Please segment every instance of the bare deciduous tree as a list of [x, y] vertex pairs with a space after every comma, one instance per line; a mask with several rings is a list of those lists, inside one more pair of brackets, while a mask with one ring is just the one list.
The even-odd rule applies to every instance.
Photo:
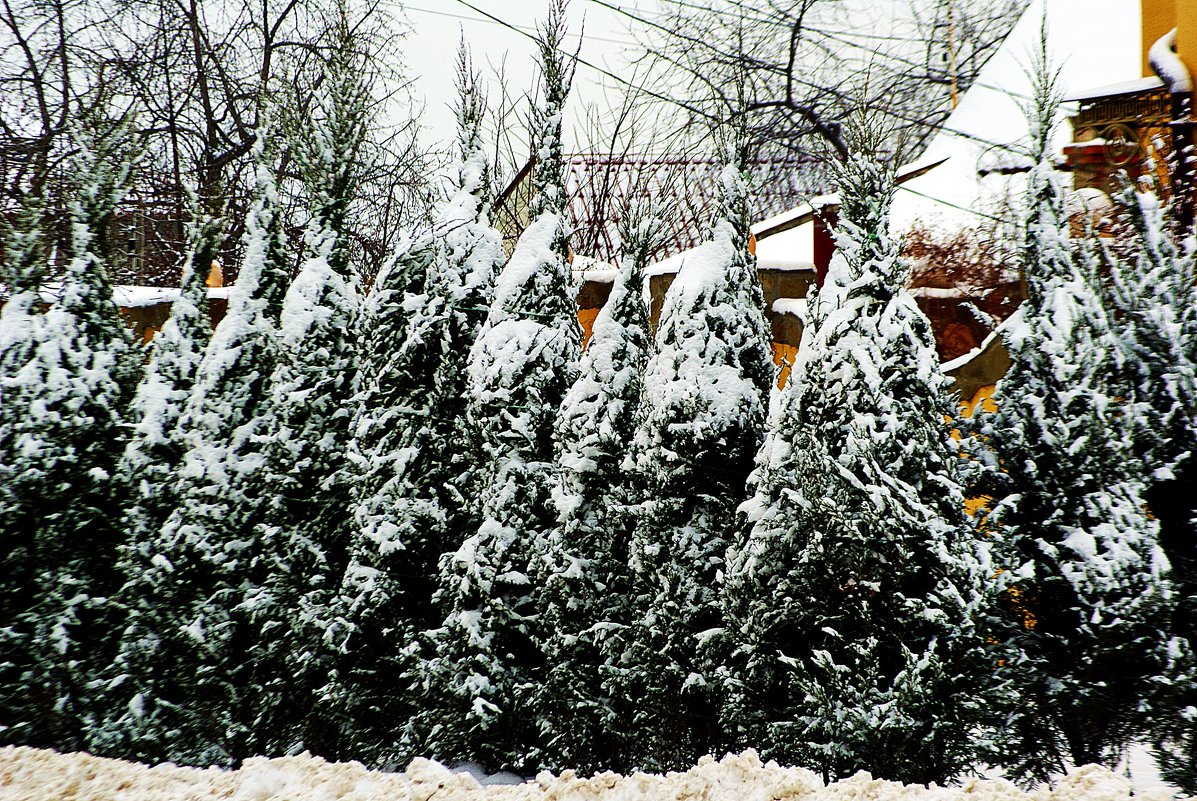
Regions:
[[[1025, 0], [979, 0], [965, 5], [951, 0], [899, 0], [883, 5], [847, 0], [662, 0], [660, 13], [636, 12], [595, 0], [626, 15], [659, 79], [651, 94], [672, 100], [692, 129], [702, 135], [714, 121], [743, 116], [762, 157], [787, 156], [805, 160], [825, 153], [827, 147], [842, 156], [846, 153], [840, 123], [851, 110], [862, 105], [889, 116], [898, 140], [916, 148], [948, 116], [958, 95], [974, 81], [987, 58], [998, 48], [1025, 5]], [[911, 157], [910, 149], [890, 157]]]
[[[145, 154], [138, 179], [122, 211], [115, 249], [131, 256], [116, 263], [118, 281], [174, 283], [187, 208], [184, 186], [194, 186], [207, 212], [228, 220], [220, 255], [233, 272], [251, 181], [250, 152], [266, 106], [277, 107], [283, 116], [303, 117], [331, 50], [346, 45], [333, 34], [334, 14], [318, 0], [0, 0], [0, 211], [18, 208], [24, 195], [46, 196], [51, 214], [62, 177], [56, 169], [69, 148], [63, 135], [69, 119], [84, 110], [111, 107], [134, 110]], [[416, 114], [411, 112], [397, 47], [404, 26], [376, 4], [353, 0], [347, 4], [353, 43], [376, 76], [373, 117], [378, 122], [368, 145], [370, 172], [364, 176], [360, 201], [359, 269], [367, 272], [388, 252], [401, 224], [427, 214], [429, 156], [415, 145]], [[287, 209], [299, 213], [306, 204], [301, 182], [293, 180], [293, 163], [284, 155], [279, 171]], [[158, 257], [145, 262], [144, 252]]]

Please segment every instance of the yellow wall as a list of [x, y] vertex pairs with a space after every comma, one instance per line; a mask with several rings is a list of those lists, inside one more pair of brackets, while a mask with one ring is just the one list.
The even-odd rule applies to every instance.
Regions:
[[[1176, 0], [1141, 0], [1142, 28], [1142, 68], [1144, 77], [1155, 75], [1148, 60], [1148, 53], [1151, 46], [1162, 36], [1176, 26]], [[1184, 3], [1189, 0], [1179, 0]]]
[[592, 308], [588, 309], [579, 309], [578, 314], [578, 318], [582, 331], [582, 343], [584, 348], [587, 346], [592, 335], [593, 325], [600, 310], [599, 308]]
[[1179, 55], [1193, 74], [1197, 74], [1197, 0], [1175, 0], [1176, 6], [1176, 25], [1178, 29], [1177, 42]]
[[1143, 76], [1154, 75], [1149, 63], [1148, 54], [1150, 47], [1161, 37], [1173, 28], [1177, 28], [1177, 52], [1192, 72], [1197, 73], [1197, 0], [1141, 0], [1142, 18], [1142, 34]]

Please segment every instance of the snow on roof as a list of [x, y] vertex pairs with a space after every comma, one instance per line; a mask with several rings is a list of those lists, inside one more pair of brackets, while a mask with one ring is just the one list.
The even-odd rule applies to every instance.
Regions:
[[790, 314], [804, 319], [807, 307], [807, 300], [804, 298], [777, 298], [772, 305], [772, 311], [779, 314]]
[[614, 283], [619, 273], [618, 269], [612, 268], [610, 269], [590, 269], [581, 271], [577, 270], [572, 271], [576, 280], [599, 283]]
[[1106, 97], [1138, 93], [1164, 87], [1163, 81], [1158, 76], [1151, 76], [1132, 80], [1125, 81], [1098, 87], [1085, 89], [1077, 93], [1069, 95], [1066, 99], [1070, 101], [1082, 101]]
[[[831, 193], [816, 196], [801, 204], [753, 224], [751, 230], [757, 237], [759, 242], [771, 239], [788, 231], [811, 222], [815, 211], [828, 207], [838, 206], [840, 202], [839, 193]], [[942, 163], [945, 159], [932, 157], [920, 159], [899, 169], [896, 174], [895, 179], [898, 183], [902, 183], [930, 170]]]
[[[800, 229], [794, 229], [799, 232], [794, 236], [779, 240], [775, 246], [762, 253], [761, 244], [758, 244], [757, 257], [757, 271], [799, 272], [816, 270], [812, 255], [812, 246], [804, 246], [801, 240], [802, 233]], [[704, 245], [700, 245], [649, 265], [645, 271], [646, 276], [658, 276], [678, 273], [686, 262], [698, 257]], [[597, 273], [588, 272], [581, 275], [587, 280], [602, 280], [604, 279], [591, 277]]]
[[758, 254], [757, 269], [763, 271], [790, 272], [813, 272], [817, 269], [813, 261], [794, 259], [770, 258], [761, 258]]
[[575, 255], [572, 262], [571, 266], [574, 279], [602, 283], [613, 283], [619, 272], [618, 268], [612, 263], [587, 256]]
[[[117, 285], [112, 288], [113, 298], [116, 305], [123, 308], [145, 307], [174, 302], [179, 296], [181, 290], [177, 287], [152, 287], [132, 285]], [[39, 300], [48, 304], [57, 302], [61, 289], [61, 282], [48, 282], [39, 289]], [[234, 287], [208, 288], [208, 300], [221, 299], [228, 299], [230, 290]]]
[[181, 290], [177, 288], [169, 288], [124, 285], [113, 287], [113, 300], [120, 307], [143, 307], [173, 302], [178, 298]]
[[766, 218], [752, 225], [750, 230], [761, 239], [766, 238], [768, 232], [781, 228], [787, 228], [794, 224], [802, 224], [808, 220], [814, 209], [820, 209], [826, 206], [834, 206], [839, 204], [839, 197], [836, 193], [815, 196], [807, 201], [783, 212]]
[[941, 369], [945, 374], [963, 367], [984, 353], [1001, 337], [1008, 321], [1003, 321], [986, 336], [981, 343], [969, 351], [953, 359], [941, 364]]
[[[758, 239], [756, 247], [757, 265], [758, 270], [784, 271], [814, 271], [813, 228], [808, 217], [806, 224], [799, 224], [765, 238]], [[650, 276], [676, 273], [697, 248], [692, 248], [647, 266], [646, 274]], [[754, 231], [767, 223], [794, 220], [805, 208], [809, 214], [810, 204], [804, 204], [784, 214], [767, 220], [753, 227]], [[812, 199], [817, 208], [825, 203], [838, 204], [838, 196], [830, 195]]]
[[692, 248], [672, 255], [655, 263], [648, 265], [645, 271], [645, 275], [650, 277], [659, 275], [676, 274], [685, 262], [692, 257], [697, 248]]
[[[113, 287], [113, 298], [117, 305], [125, 308], [142, 307], [174, 302], [182, 291], [178, 288], [168, 288], [122, 285]], [[222, 299], [228, 299], [232, 286], [224, 287], [208, 287], [207, 292], [209, 300]]]
[[[895, 232], [904, 230], [918, 220], [928, 224], [949, 220], [954, 225], [976, 225], [1002, 198], [1018, 193], [1022, 176], [993, 174], [981, 179], [977, 173], [978, 163], [995, 160], [995, 152], [1018, 153], [1027, 140], [1028, 126], [1020, 105], [1031, 95], [1030, 63], [1038, 47], [1041, 25], [1047, 25], [1049, 59], [1059, 71], [1059, 89], [1068, 97], [1091, 87], [1128, 81], [1140, 77], [1140, 4], [1119, 0], [1031, 0], [1025, 12], [930, 144], [923, 159], [946, 159], [945, 163], [902, 185], [895, 196], [892, 220]], [[1071, 127], [1064, 122], [1069, 109], [1061, 109], [1055, 136], [1058, 150], [1071, 139]]]

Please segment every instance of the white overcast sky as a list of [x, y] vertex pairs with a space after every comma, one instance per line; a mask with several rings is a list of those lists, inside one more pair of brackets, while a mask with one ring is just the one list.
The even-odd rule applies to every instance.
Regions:
[[[400, 4], [412, 31], [401, 46], [405, 55], [406, 71], [414, 81], [414, 94], [426, 102], [421, 119], [429, 143], [449, 141], [453, 134], [454, 64], [458, 43], [463, 33], [473, 52], [475, 66], [489, 78], [504, 64], [510, 93], [530, 92], [538, 75], [533, 42], [529, 37], [548, 9], [547, 0], [406, 0]], [[576, 46], [578, 33], [585, 31], [579, 58], [617, 75], [628, 76], [630, 59], [634, 57], [634, 41], [627, 29], [627, 18], [591, 0], [571, 0], [568, 13], [571, 36], [570, 47]], [[615, 82], [583, 64], [578, 67], [568, 118], [573, 123], [584, 117], [585, 107], [605, 103], [603, 85]], [[633, 10], [655, 10], [658, 0], [610, 0], [609, 4]], [[492, 100], [497, 90], [491, 89]]]
[[[530, 92], [538, 74], [532, 38], [537, 24], [546, 14], [550, 0], [388, 0], [403, 10], [399, 14], [410, 25], [411, 33], [400, 45], [405, 55], [406, 72], [414, 81], [414, 95], [425, 103], [421, 118], [426, 144], [448, 143], [453, 135], [454, 64], [457, 45], [463, 33], [473, 52], [475, 66], [489, 78], [504, 64], [510, 93]], [[676, 0], [570, 0], [568, 11], [571, 39], [567, 44], [576, 47], [578, 34], [584, 32], [577, 75], [566, 119], [566, 148], [579, 150], [587, 143], [576, 141], [588, 107], [608, 108], [619, 101], [611, 88], [620, 83], [595, 68], [641, 84], [644, 76], [634, 75], [632, 63], [639, 51], [629, 26], [637, 24], [615, 8], [651, 18]], [[910, 4], [920, 5], [919, 0], [842, 0], [834, 5], [845, 27], [855, 28], [860, 57], [867, 60], [874, 38], [911, 35]], [[491, 87], [492, 102], [497, 92]]]

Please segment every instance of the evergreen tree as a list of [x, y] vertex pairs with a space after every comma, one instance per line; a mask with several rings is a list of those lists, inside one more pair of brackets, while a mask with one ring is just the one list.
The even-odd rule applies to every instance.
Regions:
[[277, 328], [286, 282], [286, 251], [267, 129], [262, 129], [255, 144], [256, 198], [246, 220], [244, 260], [225, 316], [212, 335], [179, 426], [185, 431], [187, 449], [178, 471], [177, 505], [153, 540], [127, 551], [123, 567], [129, 618], [109, 683], [108, 715], [94, 739], [106, 753], [140, 761], [172, 761], [182, 764], [229, 765], [246, 756], [250, 736], [240, 715], [247, 675], [246, 648], [253, 642], [250, 618], [264, 600], [262, 547], [254, 535], [253, 522], [263, 499], [263, 394], [277, 356]]
[[[1177, 600], [1172, 629], [1175, 635], [1187, 641], [1189, 661], [1197, 643], [1197, 499], [1188, 489], [1197, 485], [1197, 242], [1189, 231], [1176, 231], [1169, 208], [1150, 187], [1139, 192], [1127, 184], [1119, 195], [1127, 217], [1120, 242], [1106, 249], [1113, 323], [1117, 339], [1126, 353], [1123, 363], [1123, 397], [1133, 398], [1135, 453], [1144, 463], [1148, 484], [1144, 497], [1160, 528], [1160, 544], [1168, 558]], [[1152, 726], [1162, 776], [1189, 792], [1197, 792], [1197, 723], [1192, 714], [1197, 698], [1192, 675], [1177, 676], [1165, 688], [1161, 702], [1175, 713], [1155, 717]]]
[[[46, 265], [43, 244], [44, 199], [28, 195], [13, 213], [0, 215], [0, 234], [5, 245], [0, 250], [0, 281], [8, 297], [0, 311], [0, 379], [4, 402], [0, 404], [0, 505], [0, 519], [9, 520], [19, 513], [20, 498], [15, 491], [23, 460], [17, 446], [19, 434], [28, 423], [29, 410], [41, 388], [35, 374], [22, 377], [21, 373], [33, 360], [39, 342], [43, 318], [38, 309], [39, 294]], [[6, 619], [12, 619], [29, 585], [27, 579], [19, 579], [28, 568], [18, 566], [31, 555], [27, 548], [18, 547], [14, 540], [6, 540], [0, 607]]]
[[638, 512], [629, 559], [632, 568], [636, 616], [625, 633], [628, 669], [622, 672], [620, 695], [638, 699], [629, 728], [632, 764], [655, 768], [679, 768], [724, 745], [717, 718], [718, 696], [710, 661], [701, 652], [702, 641], [720, 627], [722, 618], [715, 581], [722, 568], [732, 526], [762, 434], [774, 375], [769, 336], [754, 256], [748, 250], [750, 202], [743, 139], [729, 136], [709, 241], [695, 250], [683, 264], [666, 297], [656, 336], [656, 351], [645, 370], [643, 411], [633, 445], [633, 465], [649, 498]]
[[[76, 125], [69, 174], [79, 177], [69, 209], [72, 232], [69, 257], [56, 300], [43, 316], [32, 313], [32, 295], [21, 292], [11, 313], [5, 308], [3, 405], [17, 414], [5, 417], [3, 436], [4, 487], [0, 491], [0, 536], [5, 544], [5, 654], [0, 695], [0, 736], [9, 742], [78, 749], [90, 710], [88, 682], [107, 646], [106, 633], [114, 624], [108, 596], [115, 588], [114, 555], [120, 536], [121, 491], [113, 475], [125, 437], [122, 422], [141, 364], [112, 296], [107, 276], [109, 224], [129, 185], [137, 155], [128, 118], [116, 121], [95, 119]], [[8, 244], [14, 266], [27, 276], [36, 271], [36, 230]], [[11, 329], [13, 325], [30, 327], [26, 335]]]
[[573, 71], [560, 49], [565, 33], [564, 2], [554, 4], [539, 38], [544, 94], [530, 128], [538, 133], [530, 222], [497, 282], [494, 303], [468, 358], [468, 416], [483, 451], [472, 494], [482, 523], [455, 550], [441, 559], [437, 598], [444, 624], [429, 635], [428, 652], [417, 665], [417, 714], [413, 722], [416, 751], [444, 760], [470, 760], [490, 769], [529, 767], [538, 727], [525, 711], [543, 663], [536, 593], [548, 533], [556, 522], [551, 496], [554, 470], [553, 431], [559, 406], [577, 374], [580, 337], [569, 257], [563, 175], [562, 114]]
[[187, 249], [182, 268], [179, 297], [172, 303], [170, 315], [149, 345], [149, 361], [132, 403], [129, 417], [133, 428], [119, 467], [121, 478], [130, 489], [131, 507], [125, 512], [131, 547], [143, 546], [151, 540], [177, 505], [176, 474], [186, 448], [184, 433], [179, 424], [194, 384], [198, 368], [211, 332], [207, 286], [207, 278], [223, 237], [223, 224], [219, 217], [206, 213], [197, 196], [191, 196], [192, 219], [187, 230]]
[[403, 318], [403, 342], [380, 343], [384, 351], [364, 354], [365, 360], [387, 359], [373, 370], [362, 390], [355, 430], [355, 527], [338, 609], [341, 616], [332, 632], [338, 643], [337, 676], [329, 690], [328, 709], [346, 721], [339, 753], [372, 763], [396, 753], [403, 739], [402, 722], [412, 715], [412, 643], [418, 632], [437, 627], [442, 620], [432, 602], [440, 555], [455, 549], [468, 531], [479, 526], [472, 504], [468, 452], [471, 435], [466, 422], [466, 360], [491, 300], [495, 277], [504, 261], [501, 236], [488, 222], [491, 181], [480, 129], [485, 103], [463, 45], [459, 55], [459, 163], [451, 182], [451, 197], [440, 211], [431, 236], [415, 244], [396, 270], [420, 272], [398, 307], [384, 313]]
[[[45, 368], [38, 349], [44, 338], [44, 316], [38, 309], [44, 255], [41, 251], [43, 212], [38, 198], [28, 198], [13, 216], [0, 215], [0, 231], [4, 236], [2, 280], [10, 296], [0, 310], [0, 533], [3, 543], [0, 559], [0, 618], [12, 622], [28, 612], [38, 590], [39, 560], [47, 557], [36, 537], [36, 510], [27, 508], [25, 485], [37, 490], [42, 472], [26, 453], [24, 440], [34, 420], [29, 419], [42, 391]], [[24, 719], [35, 715], [27, 700], [30, 663], [28, 629], [7, 624], [0, 633], [0, 713], [0, 743], [23, 743], [31, 740], [35, 723]], [[53, 735], [45, 735], [43, 742], [51, 744]]]
[[909, 270], [889, 232], [888, 213], [894, 190], [893, 172], [875, 157], [887, 132], [863, 116], [845, 130], [853, 152], [835, 167], [841, 201], [835, 252], [823, 287], [809, 299], [810, 316], [788, 384], [774, 409], [752, 478], [743, 537], [730, 551], [722, 595], [734, 650], [725, 668], [729, 697], [723, 715], [737, 747], [754, 746], [764, 757], [812, 768], [829, 780], [866, 770], [880, 778], [914, 783], [945, 782], [974, 765], [997, 659], [985, 645], [985, 629], [976, 624], [984, 610], [982, 554], [964, 520], [964, 497], [956, 475], [959, 458], [945, 421], [952, 411], [930, 324], [905, 288]]
[[30, 193], [19, 198], [15, 206], [0, 217], [0, 232], [4, 246], [0, 251], [0, 283], [10, 299], [22, 293], [33, 292], [41, 285], [47, 265], [43, 230], [46, 199], [38, 194]]
[[366, 167], [362, 150], [367, 138], [372, 85], [367, 54], [361, 53], [342, 3], [336, 10], [332, 48], [314, 104], [303, 120], [297, 120], [291, 151], [312, 198], [313, 212], [305, 237], [304, 261], [285, 298], [281, 316], [278, 361], [267, 390], [264, 441], [266, 490], [257, 532], [264, 554], [264, 597], [254, 608], [255, 642], [247, 656], [254, 670], [247, 689], [246, 724], [254, 733], [256, 753], [279, 754], [326, 748], [331, 736], [315, 707], [317, 691], [325, 684], [330, 664], [323, 639], [347, 560], [350, 521], [345, 509], [352, 485], [346, 453], [352, 419], [351, 403], [356, 391], [357, 330], [359, 322], [359, 294], [350, 261], [351, 206]]
[[1169, 668], [1169, 616], [1173, 602], [1167, 561], [1157, 542], [1158, 526], [1145, 510], [1142, 467], [1133, 453], [1129, 408], [1119, 384], [1119, 351], [1097, 289], [1098, 273], [1094, 249], [1070, 244], [1060, 189], [1053, 174], [1051, 137], [1058, 100], [1053, 79], [1041, 56], [1033, 101], [1029, 109], [1034, 165], [1028, 176], [1028, 217], [1022, 255], [1028, 298], [1004, 327], [1004, 340], [1013, 364], [994, 392], [999, 411], [972, 418], [976, 462], [986, 467], [974, 492], [992, 498], [986, 522], [999, 528], [1005, 543], [1000, 559], [1015, 580], [1004, 607], [1012, 637], [1022, 653], [1015, 667], [1022, 700], [1003, 730], [1008, 738], [1006, 762], [1016, 773], [1041, 780], [1066, 762], [1113, 764], [1131, 739], [1141, 734], [1154, 712], [1149, 698]]
[[652, 347], [642, 289], [644, 270], [658, 242], [660, 223], [644, 206], [626, 208], [620, 223], [622, 252], [621, 269], [606, 303], [594, 321], [591, 338], [581, 360], [580, 374], [563, 401], [556, 428], [559, 481], [555, 497], [559, 522], [549, 542], [547, 570], [541, 602], [547, 670], [537, 690], [533, 709], [540, 720], [543, 751], [537, 761], [559, 769], [569, 767], [583, 771], [626, 768], [621, 732], [632, 708], [629, 700], [618, 696], [621, 640], [613, 633], [630, 620], [628, 545], [631, 526], [629, 506], [635, 491], [622, 465], [636, 430], [645, 368]]

